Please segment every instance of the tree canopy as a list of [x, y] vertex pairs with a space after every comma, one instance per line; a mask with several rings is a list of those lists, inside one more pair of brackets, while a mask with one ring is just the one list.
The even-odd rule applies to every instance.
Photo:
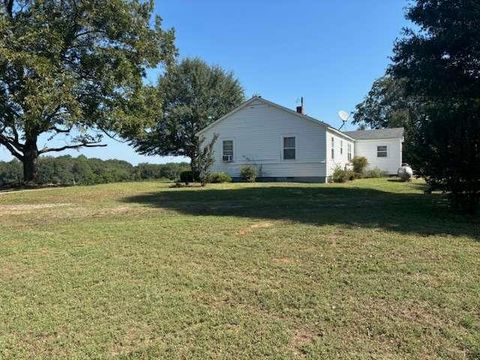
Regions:
[[[157, 17], [152, 27], [150, 24], [154, 1], [128, 0], [33, 0], [3, 0], [0, 10], [0, 143], [24, 164], [24, 181], [37, 181], [37, 159], [40, 155], [75, 148], [101, 146], [102, 134], [115, 132], [129, 137], [150, 119], [147, 109], [152, 108], [152, 90], [142, 84], [146, 68], [172, 63], [175, 54], [173, 30], [164, 31], [161, 27], [161, 19]], [[60, 147], [38, 146], [38, 139], [42, 134], [51, 139], [56, 136], [64, 136], [66, 144]]]
[[416, 25], [416, 29], [407, 29], [403, 38], [397, 41], [394, 51], [393, 64], [389, 71], [393, 77], [405, 80], [405, 91], [408, 96], [413, 96], [418, 100], [417, 117], [411, 127], [411, 142], [414, 168], [431, 182], [451, 193], [453, 202], [471, 213], [475, 210], [480, 198], [480, 8], [478, 0], [417, 0], [407, 11], [407, 18]]
[[201, 140], [196, 136], [197, 132], [224, 115], [240, 104], [244, 99], [244, 92], [239, 82], [232, 73], [227, 72], [218, 66], [210, 66], [199, 58], [182, 60], [178, 65], [169, 68], [165, 75], [160, 77], [158, 84], [159, 110], [155, 125], [144, 133], [142, 137], [133, 138], [132, 143], [140, 154], [165, 156], [169, 155], [190, 157], [192, 170], [198, 176], [197, 159], [201, 151], [199, 145]]
[[[139, 164], [135, 166], [125, 161], [117, 160], [104, 160], [92, 158], [87, 158], [82, 155], [75, 158], [67, 155], [57, 157], [41, 156], [38, 161], [39, 173], [37, 184], [42, 185], [88, 185], [114, 182], [148, 180], [178, 180], [182, 172], [191, 169], [187, 163], [150, 164], [146, 163]], [[8, 162], [0, 162], [0, 187], [14, 187], [21, 183], [22, 179], [22, 166], [19, 160], [15, 159]]]
[[374, 82], [370, 91], [363, 101], [357, 105], [353, 117], [353, 123], [363, 127], [375, 129], [399, 127], [404, 127], [409, 123], [416, 110], [414, 98], [406, 96], [405, 87], [405, 81], [401, 79], [397, 79], [389, 75], [385, 75]]

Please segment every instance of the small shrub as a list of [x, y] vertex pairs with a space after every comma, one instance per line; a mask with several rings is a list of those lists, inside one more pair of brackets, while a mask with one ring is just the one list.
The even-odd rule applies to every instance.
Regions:
[[352, 170], [350, 170], [353, 175], [353, 179], [351, 180], [361, 179], [363, 176], [363, 174], [361, 174], [357, 173]]
[[190, 183], [194, 181], [194, 179], [193, 172], [189, 170], [187, 171], [182, 171], [180, 174], [180, 181], [188, 185]]
[[347, 169], [343, 169], [339, 166], [337, 166], [334, 170], [333, 175], [332, 173], [331, 181], [337, 183], [343, 183], [349, 181], [355, 180], [358, 176], [353, 170]]
[[378, 168], [372, 168], [374, 169], [365, 170], [363, 176], [366, 178], [377, 178], [386, 177], [388, 174], [384, 171]]
[[218, 134], [215, 134], [209, 144], [203, 145], [205, 139], [204, 137], [200, 138], [197, 150], [198, 150], [198, 155], [196, 159], [196, 168], [191, 170], [197, 170], [198, 173], [199, 174], [193, 177], [199, 179], [202, 187], [205, 186], [209, 179], [211, 172], [210, 170], [214, 162], [214, 153], [213, 148], [216, 141], [218, 137]]
[[334, 170], [333, 174], [332, 175], [332, 181], [335, 183], [343, 183], [347, 181], [348, 179], [347, 171], [342, 169], [341, 167], [337, 166]]
[[358, 174], [357, 174], [352, 170], [345, 170], [346, 176], [349, 181], [352, 181], [359, 178]]
[[351, 162], [353, 166], [353, 171], [361, 176], [363, 174], [365, 169], [368, 165], [368, 160], [364, 157], [355, 156], [351, 161]]
[[257, 170], [255, 166], [249, 165], [245, 165], [244, 167], [243, 165], [240, 171], [240, 175], [242, 179], [243, 180], [247, 182], [255, 182], [255, 181], [257, 177]]
[[232, 178], [227, 173], [223, 172], [214, 172], [209, 175], [208, 180], [209, 183], [224, 183], [231, 182], [232, 180]]

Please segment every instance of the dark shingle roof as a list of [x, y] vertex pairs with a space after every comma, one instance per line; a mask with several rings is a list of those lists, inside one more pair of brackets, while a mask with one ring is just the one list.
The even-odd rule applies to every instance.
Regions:
[[349, 131], [343, 132], [347, 135], [351, 137], [356, 140], [370, 140], [381, 139], [398, 138], [402, 138], [404, 134], [404, 128], [385, 128], [387, 129], [365, 130]]

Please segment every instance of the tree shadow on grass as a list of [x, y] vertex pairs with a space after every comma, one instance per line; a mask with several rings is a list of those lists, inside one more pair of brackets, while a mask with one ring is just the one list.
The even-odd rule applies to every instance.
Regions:
[[408, 234], [416, 234], [424, 236], [435, 235], [465, 235], [480, 240], [480, 228], [478, 218], [464, 217], [454, 214], [449, 208], [445, 197], [439, 194], [430, 195], [406, 193], [395, 193], [363, 188], [273, 186], [232, 189], [207, 188], [194, 190], [173, 189], [133, 196], [122, 199], [126, 202], [144, 204], [148, 206], [174, 210], [184, 214], [208, 216], [231, 216], [258, 219], [284, 220], [315, 225], [343, 225], [351, 227], [380, 228], [390, 231]]

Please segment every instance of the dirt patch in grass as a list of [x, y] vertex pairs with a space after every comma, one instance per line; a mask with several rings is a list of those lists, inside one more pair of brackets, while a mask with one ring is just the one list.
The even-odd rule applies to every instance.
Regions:
[[153, 335], [152, 330], [150, 326], [143, 324], [139, 324], [141, 325], [133, 326], [126, 330], [122, 337], [113, 344], [112, 345], [110, 351], [113, 356], [124, 356], [136, 351], [149, 345], [152, 344], [155, 338]]
[[272, 261], [274, 264], [281, 265], [286, 265], [295, 264], [296, 262], [295, 260], [287, 257], [281, 257], [277, 258], [273, 258]]
[[149, 209], [144, 207], [122, 206], [106, 206], [74, 205], [65, 203], [63, 204], [18, 205], [0, 205], [0, 216], [7, 218], [15, 219], [19, 227], [23, 229], [26, 224], [24, 220], [28, 218], [28, 226], [32, 226], [40, 224], [47, 224], [58, 225], [59, 221], [65, 220], [72, 221], [83, 219], [90, 219], [127, 218], [138, 217], [142, 216], [146, 213], [153, 212], [156, 214], [163, 211]]
[[273, 226], [273, 223], [271, 222], [258, 222], [260, 223], [256, 223], [244, 228], [240, 229], [237, 233], [237, 235], [245, 235], [257, 229], [261, 229], [268, 228]]
[[122, 206], [120, 207], [113, 207], [98, 209], [98, 211], [96, 211], [92, 212], [92, 216], [95, 217], [102, 217], [108, 215], [112, 215], [128, 213], [128, 212], [132, 211], [132, 207]]
[[304, 328], [299, 328], [301, 329], [296, 329], [291, 339], [291, 346], [296, 354], [304, 352], [303, 348], [308, 345], [311, 344], [318, 335], [319, 334], [316, 334], [312, 331], [308, 329]]
[[5, 280], [10, 280], [27, 279], [31, 278], [35, 275], [35, 271], [26, 268], [18, 264], [12, 263], [8, 263], [0, 267], [0, 278], [3, 278]]
[[45, 204], [32, 204], [10, 205], [0, 205], [0, 214], [12, 214], [28, 212], [41, 209], [45, 209], [61, 207], [67, 207], [73, 205], [70, 203], [47, 203]]
[[272, 227], [273, 225], [273, 223], [269, 222], [260, 222], [262, 223], [257, 223], [250, 226], [251, 229], [265, 228]]

